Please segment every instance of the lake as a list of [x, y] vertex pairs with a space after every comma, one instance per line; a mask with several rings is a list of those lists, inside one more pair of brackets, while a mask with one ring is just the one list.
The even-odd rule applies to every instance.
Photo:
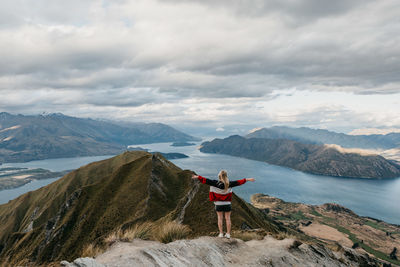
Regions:
[[[280, 198], [286, 201], [299, 202], [310, 204], [321, 204], [331, 202], [337, 203], [351, 209], [359, 215], [372, 217], [400, 225], [400, 179], [378, 180], [355, 179], [313, 175], [304, 173], [287, 168], [272, 165], [262, 162], [224, 155], [201, 153], [196, 146], [178, 147], [171, 147], [169, 143], [144, 144], [139, 147], [150, 149], [150, 151], [171, 152], [185, 153], [190, 158], [176, 159], [171, 161], [182, 169], [190, 169], [203, 176], [216, 180], [218, 172], [222, 169], [226, 169], [231, 180], [252, 177], [256, 179], [255, 183], [249, 182], [242, 186], [234, 188], [235, 192], [249, 202], [251, 194], [258, 193], [263, 193]], [[104, 159], [111, 156], [102, 156], [100, 157], [91, 157], [56, 159], [36, 161], [36, 162], [4, 164], [3, 167], [39, 167], [55, 171], [77, 168], [90, 162]], [[54, 178], [45, 180], [34, 181], [19, 188], [0, 191], [0, 204], [12, 199], [25, 192], [36, 189], [55, 180]]]

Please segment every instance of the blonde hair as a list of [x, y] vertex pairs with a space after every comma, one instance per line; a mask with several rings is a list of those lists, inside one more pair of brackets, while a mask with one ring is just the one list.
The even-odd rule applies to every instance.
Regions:
[[223, 182], [224, 184], [224, 188], [225, 186], [224, 191], [226, 192], [229, 188], [229, 181], [227, 173], [227, 171], [223, 170], [221, 170], [218, 175], [219, 181]]

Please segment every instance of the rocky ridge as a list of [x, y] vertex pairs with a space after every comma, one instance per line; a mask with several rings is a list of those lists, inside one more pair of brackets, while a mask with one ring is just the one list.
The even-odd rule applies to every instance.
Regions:
[[337, 251], [333, 251], [321, 245], [311, 245], [302, 243], [294, 239], [288, 238], [282, 240], [278, 240], [270, 236], [266, 236], [263, 240], [253, 240], [245, 242], [239, 239], [230, 239], [210, 237], [202, 237], [191, 240], [179, 240], [167, 244], [151, 241], [134, 240], [132, 243], [124, 242], [120, 242], [115, 244], [104, 253], [94, 258], [80, 258], [71, 263], [62, 260], [61, 265], [67, 267], [82, 267], [86, 266], [101, 267], [148, 266], [175, 266], [179, 267], [194, 266], [275, 266], [324, 266], [328, 267], [345, 266], [380, 266], [377, 262], [365, 254], [360, 254], [351, 249], [341, 249]]

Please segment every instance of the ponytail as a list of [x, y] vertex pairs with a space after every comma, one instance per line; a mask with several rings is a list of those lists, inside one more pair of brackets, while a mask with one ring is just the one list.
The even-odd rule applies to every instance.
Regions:
[[224, 186], [224, 191], [226, 192], [229, 188], [229, 180], [227, 174], [228, 173], [224, 170], [221, 170], [218, 175], [219, 181], [223, 182]]

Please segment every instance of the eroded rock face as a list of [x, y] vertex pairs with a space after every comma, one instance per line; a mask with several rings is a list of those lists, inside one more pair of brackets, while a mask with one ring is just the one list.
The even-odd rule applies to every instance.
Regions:
[[74, 261], [75, 262], [70, 263], [67, 261], [63, 261], [59, 264], [64, 267], [104, 267], [106, 266], [98, 262], [92, 258], [84, 257], [86, 258], [79, 258]]
[[348, 213], [352, 215], [357, 216], [353, 211], [345, 207], [335, 203], [325, 203], [327, 204], [323, 204], [323, 206], [326, 210], [330, 211], [339, 212], [343, 212]]
[[[116, 243], [107, 251], [96, 258], [95, 263], [102, 264], [107, 267], [122, 266], [226, 266], [328, 266], [379, 266], [375, 261], [366, 255], [359, 254], [352, 250], [346, 250], [339, 252], [334, 252], [321, 245], [310, 245], [302, 243], [292, 239], [277, 240], [269, 236], [262, 240], [254, 240], [246, 242], [233, 238], [229, 240], [224, 238], [203, 237], [192, 240], [180, 240], [167, 244], [162, 244], [158, 242], [137, 240], [131, 243]], [[77, 267], [74, 265], [64, 265], [70, 267]]]

